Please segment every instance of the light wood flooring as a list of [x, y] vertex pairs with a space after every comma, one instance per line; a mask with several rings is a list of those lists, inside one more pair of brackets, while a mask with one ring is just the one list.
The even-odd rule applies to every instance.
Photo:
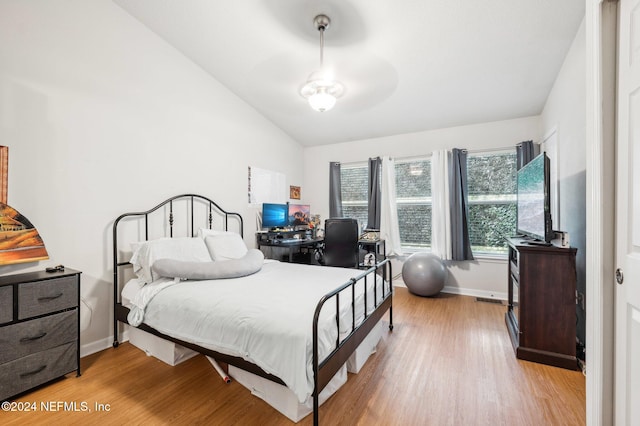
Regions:
[[[331, 425], [585, 425], [585, 378], [582, 373], [515, 359], [504, 321], [505, 306], [479, 301], [471, 297], [443, 294], [434, 298], [422, 298], [409, 294], [405, 288], [397, 288], [394, 300], [394, 331], [389, 333], [386, 327], [377, 351], [357, 375], [350, 374], [347, 383], [320, 408], [320, 423]], [[108, 349], [82, 359], [82, 377], [76, 378], [74, 374], [23, 396], [15, 401], [38, 403], [38, 412], [0, 412], [0, 424], [103, 425], [117, 424], [288, 425], [294, 424], [236, 382], [225, 384], [203, 356], [197, 356], [173, 368], [149, 356], [127, 343], [116, 349]], [[70, 412], [61, 407], [59, 412], [41, 412], [39, 405], [41, 401], [76, 403], [79, 410], [85, 402], [90, 412]], [[309, 415], [298, 424], [310, 425], [313, 421]], [[96, 404], [103, 404], [110, 411], [96, 411]]]

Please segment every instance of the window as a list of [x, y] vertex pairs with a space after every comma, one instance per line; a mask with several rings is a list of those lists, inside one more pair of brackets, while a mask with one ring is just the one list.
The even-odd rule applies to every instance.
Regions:
[[507, 250], [505, 238], [515, 233], [516, 225], [516, 154], [514, 149], [506, 151], [469, 154], [467, 158], [468, 186], [469, 212], [469, 228], [472, 251], [476, 254], [505, 254]]
[[432, 207], [431, 188], [431, 158], [414, 158], [405, 160], [396, 160], [395, 164], [396, 184], [396, 200], [401, 244], [403, 249], [412, 250], [421, 250], [431, 247], [431, 211]]
[[357, 219], [360, 229], [367, 226], [368, 210], [368, 163], [357, 163], [359, 164], [341, 165], [341, 188], [343, 216]]
[[[506, 254], [507, 250], [505, 238], [515, 233], [516, 221], [516, 155], [515, 150], [510, 150], [469, 154], [467, 158], [469, 202], [469, 229], [472, 249], [475, 254]], [[402, 248], [408, 251], [430, 250], [432, 240], [431, 157], [420, 157], [395, 161], [396, 187], [396, 198], [400, 237]], [[341, 170], [343, 215], [358, 219], [361, 229], [366, 226], [368, 214], [368, 163], [356, 163], [358, 164], [342, 165]]]

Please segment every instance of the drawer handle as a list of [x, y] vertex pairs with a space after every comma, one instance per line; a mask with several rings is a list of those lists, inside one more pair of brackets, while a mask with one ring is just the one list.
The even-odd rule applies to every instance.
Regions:
[[45, 302], [57, 299], [63, 296], [64, 293], [59, 293], [59, 294], [52, 296], [46, 296], [40, 297], [36, 300], [40, 301]]
[[31, 337], [24, 337], [20, 339], [20, 342], [23, 343], [27, 343], [33, 341], [38, 340], [46, 336], [48, 334], [45, 332], [41, 332], [39, 335]]
[[24, 378], [35, 375], [43, 371], [46, 367], [46, 365], [43, 365], [33, 371], [25, 373], [21, 373], [19, 377]]

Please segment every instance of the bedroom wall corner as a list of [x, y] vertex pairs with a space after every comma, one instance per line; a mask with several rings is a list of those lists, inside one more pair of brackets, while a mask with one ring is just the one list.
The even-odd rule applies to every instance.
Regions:
[[41, 269], [58, 263], [82, 271], [82, 297], [90, 308], [90, 323], [81, 336], [83, 356], [104, 347], [110, 341], [112, 290], [111, 227], [115, 218], [125, 212], [149, 208], [178, 193], [198, 193], [216, 200], [226, 209], [243, 214], [245, 221], [245, 242], [254, 245], [255, 212], [247, 206], [247, 166], [267, 167], [284, 173], [291, 184], [303, 186], [303, 147], [242, 100], [110, 0], [52, 0], [45, 2], [2, 1], [0, 5], [0, 142], [10, 147], [8, 200], [37, 226], [49, 252], [50, 261], [0, 268], [1, 275]]

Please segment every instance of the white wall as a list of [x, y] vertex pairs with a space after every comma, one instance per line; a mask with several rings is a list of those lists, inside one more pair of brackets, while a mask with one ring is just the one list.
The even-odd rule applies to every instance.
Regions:
[[[555, 131], [557, 140], [557, 168], [559, 216], [553, 218], [555, 229], [569, 232], [571, 246], [578, 248], [576, 261], [577, 271], [578, 291], [585, 295], [586, 281], [586, 267], [585, 263], [586, 241], [586, 81], [586, 39], [584, 20], [580, 27], [554, 84], [541, 115], [542, 135], [547, 135]], [[585, 311], [580, 307], [577, 311], [578, 319], [578, 337], [585, 342]]]
[[93, 308], [92, 325], [80, 336], [84, 354], [110, 345], [111, 323], [111, 224], [120, 213], [148, 209], [169, 196], [189, 192], [200, 193], [220, 202], [223, 208], [245, 214], [245, 239], [250, 246], [254, 243], [255, 220], [247, 206], [247, 165], [286, 173], [289, 183], [300, 185], [302, 181], [302, 147], [177, 51], [109, 0], [57, 0], [39, 1], [3, 0], [0, 4], [0, 145], [9, 145], [9, 204], [28, 218], [40, 232], [50, 255], [50, 261], [0, 267], [0, 275], [40, 269], [60, 263], [82, 271], [82, 296]]
[[[304, 148], [304, 171], [305, 191], [313, 213], [319, 213], [323, 221], [329, 215], [329, 161], [336, 161], [344, 163], [366, 161], [369, 157], [382, 156], [390, 156], [396, 158], [410, 157], [428, 154], [437, 149], [452, 148], [465, 148], [471, 150], [511, 147], [524, 140], [540, 141], [540, 122], [538, 116], [511, 120], [450, 128], [330, 145]], [[481, 259], [471, 262], [452, 262], [449, 266], [449, 277], [444, 291], [486, 297], [506, 298], [507, 283], [506, 260]], [[395, 274], [401, 272], [401, 262], [394, 262], [393, 269]]]

